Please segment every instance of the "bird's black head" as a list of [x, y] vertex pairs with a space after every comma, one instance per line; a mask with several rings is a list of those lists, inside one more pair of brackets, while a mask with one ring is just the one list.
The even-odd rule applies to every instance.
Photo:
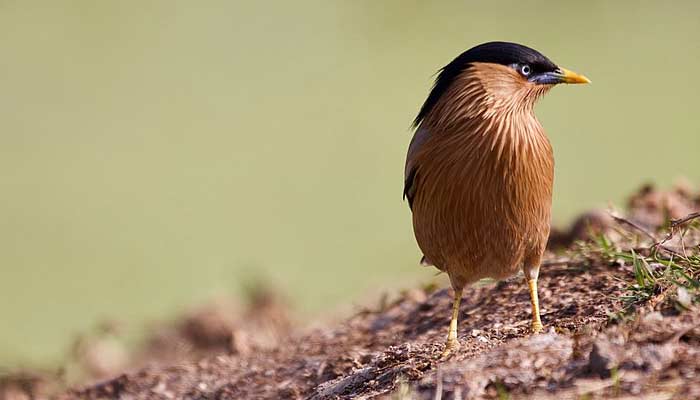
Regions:
[[508, 66], [514, 69], [525, 79], [535, 84], [544, 84], [551, 85], [561, 83], [588, 83], [588, 79], [558, 66], [541, 53], [531, 48], [516, 43], [495, 41], [481, 44], [464, 52], [447, 65], [441, 69], [429, 96], [416, 117], [413, 124], [417, 126], [427, 115], [441, 97], [464, 70], [474, 63], [490, 63]]
[[519, 44], [507, 42], [489, 42], [474, 47], [464, 52], [449, 64], [442, 71], [441, 76], [454, 73], [458, 74], [470, 64], [475, 62], [490, 63], [512, 66], [529, 67], [530, 69], [525, 71], [532, 75], [541, 72], [555, 71], [558, 67], [549, 59], [534, 49]]

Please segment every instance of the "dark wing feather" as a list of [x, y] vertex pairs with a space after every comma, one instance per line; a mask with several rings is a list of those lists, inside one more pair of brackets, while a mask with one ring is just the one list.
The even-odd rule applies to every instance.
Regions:
[[406, 159], [403, 198], [408, 200], [409, 205], [412, 209], [412, 206], [416, 191], [418, 166], [416, 163], [416, 157], [422, 147], [430, 137], [430, 133], [425, 127], [418, 127], [410, 143]]
[[408, 201], [409, 207], [412, 209], [413, 200], [415, 195], [415, 186], [414, 188], [416, 173], [416, 168], [412, 168], [408, 173], [405, 179], [404, 186], [403, 195], [403, 199]]

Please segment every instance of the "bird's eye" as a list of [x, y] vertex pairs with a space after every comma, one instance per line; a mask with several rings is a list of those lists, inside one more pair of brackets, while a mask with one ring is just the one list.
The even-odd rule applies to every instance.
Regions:
[[521, 65], [520, 71], [523, 76], [528, 76], [531, 72], [531, 67], [528, 65], [523, 65], [522, 67]]

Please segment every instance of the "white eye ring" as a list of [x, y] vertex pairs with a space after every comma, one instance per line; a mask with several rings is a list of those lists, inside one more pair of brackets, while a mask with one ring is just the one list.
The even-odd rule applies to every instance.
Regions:
[[521, 74], [525, 76], [528, 76], [531, 72], [531, 67], [528, 65], [523, 65], [520, 70]]

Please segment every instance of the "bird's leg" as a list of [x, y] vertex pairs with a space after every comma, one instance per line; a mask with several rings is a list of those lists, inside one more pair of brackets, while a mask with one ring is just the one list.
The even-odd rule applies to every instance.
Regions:
[[459, 342], [457, 338], [458, 319], [463, 289], [454, 289], [454, 296], [452, 314], [447, 338], [444, 350], [440, 358], [445, 358], [449, 356], [458, 350], [460, 346]]
[[536, 334], [541, 332], [543, 329], [543, 325], [540, 318], [540, 312], [538, 295], [537, 284], [537, 276], [533, 277], [527, 277], [527, 280], [529, 288], [531, 302], [532, 312], [532, 332]]

